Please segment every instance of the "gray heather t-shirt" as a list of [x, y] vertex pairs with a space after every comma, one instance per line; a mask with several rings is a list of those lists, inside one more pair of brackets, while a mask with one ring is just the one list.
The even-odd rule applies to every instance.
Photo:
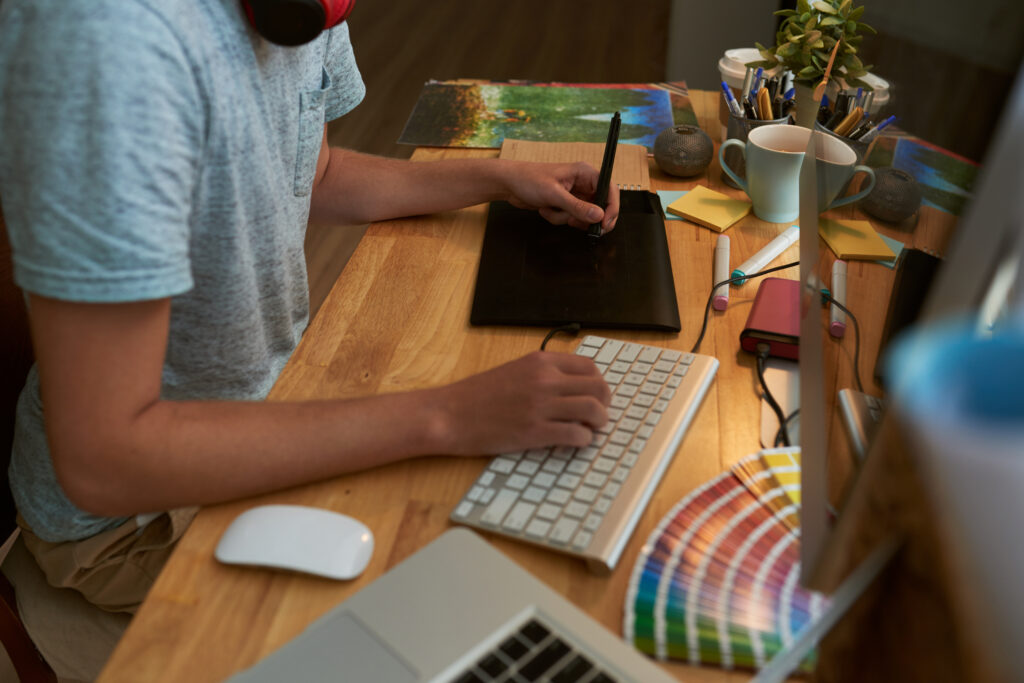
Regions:
[[[79, 302], [119, 302], [172, 297], [170, 335], [163, 372], [162, 396], [166, 399], [264, 399], [308, 323], [308, 295], [303, 246], [313, 177], [325, 122], [352, 110], [365, 94], [344, 24], [305, 46], [287, 49], [266, 42], [249, 27], [240, 0], [3, 0], [0, 4], [0, 195], [13, 249], [16, 283], [29, 293]], [[9, 479], [20, 511], [31, 528], [46, 541], [78, 540], [119, 524], [124, 520], [92, 516], [74, 507], [56, 481], [46, 443], [37, 374], [33, 368], [20, 400]]]

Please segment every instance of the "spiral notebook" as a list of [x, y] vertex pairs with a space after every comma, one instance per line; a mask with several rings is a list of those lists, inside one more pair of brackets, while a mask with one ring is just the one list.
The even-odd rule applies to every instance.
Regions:
[[582, 328], [644, 329], [679, 332], [680, 320], [662, 210], [657, 195], [644, 191], [621, 191], [620, 215], [614, 230], [594, 240], [578, 229], [550, 224], [535, 211], [519, 209], [503, 201], [490, 204], [469, 322], [474, 325], [517, 325], [555, 327], [577, 322]]

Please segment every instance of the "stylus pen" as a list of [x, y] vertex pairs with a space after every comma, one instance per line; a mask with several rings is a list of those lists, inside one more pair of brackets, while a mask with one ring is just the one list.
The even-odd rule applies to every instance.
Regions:
[[[714, 251], [713, 285], [729, 280], [729, 261], [730, 241], [728, 235], [719, 235]], [[729, 295], [727, 285], [715, 290], [712, 305], [715, 310], [723, 311], [727, 308]]]
[[[845, 261], [837, 259], [833, 262], [831, 282], [831, 297], [841, 305], [846, 306], [846, 283], [847, 265]], [[836, 306], [830, 303], [830, 320], [829, 333], [836, 338], [843, 337], [846, 327], [846, 315]]]
[[[616, 110], [610, 125], [597, 185], [593, 202], [603, 209], [607, 207], [608, 198], [612, 172], [618, 140], [621, 121], [620, 113]], [[599, 238], [602, 233], [602, 226], [599, 222], [591, 225], [588, 231], [588, 236], [592, 238]]]
[[[760, 271], [769, 263], [776, 258], [799, 238], [799, 226], [793, 225], [770, 242], [753, 256], [732, 271], [732, 278], [742, 278], [748, 274]], [[737, 286], [745, 283], [745, 279], [736, 282]]]

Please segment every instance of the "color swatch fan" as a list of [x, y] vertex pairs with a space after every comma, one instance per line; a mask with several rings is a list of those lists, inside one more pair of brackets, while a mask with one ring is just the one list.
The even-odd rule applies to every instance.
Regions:
[[[827, 603], [825, 596], [799, 588], [799, 558], [800, 452], [798, 448], [764, 450], [743, 460], [726, 473], [696, 489], [673, 508], [650, 535], [634, 567], [625, 603], [624, 634], [638, 649], [661, 659], [675, 659], [697, 664], [759, 669], [792, 641], [799, 632], [819, 617]], [[809, 672], [815, 660], [813, 652], [801, 665]]]

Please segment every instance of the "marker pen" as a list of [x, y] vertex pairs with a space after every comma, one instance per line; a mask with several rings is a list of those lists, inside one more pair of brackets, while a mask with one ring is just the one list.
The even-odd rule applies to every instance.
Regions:
[[750, 97], [756, 102], [757, 93], [760, 89], [763, 76], [763, 67], [757, 67], [751, 86]]
[[[714, 249], [713, 286], [729, 279], [729, 261], [730, 241], [728, 235], [719, 235]], [[728, 286], [716, 288], [713, 296], [712, 305], [715, 310], [724, 311], [728, 304]]]
[[737, 286], [744, 284], [746, 280], [745, 276], [759, 271], [799, 239], [799, 226], [793, 225], [775, 238], [748, 260], [732, 271], [732, 278], [744, 277], [745, 279], [737, 282]]
[[880, 131], [895, 121], [896, 115], [892, 115], [865, 133], [859, 140], [863, 142], [869, 142], [875, 139]]
[[[833, 262], [831, 278], [831, 294], [833, 299], [845, 307], [847, 263], [838, 259]], [[846, 327], [846, 315], [832, 303], [830, 309], [830, 320], [829, 333], [836, 338], [843, 337]]]
[[747, 67], [744, 78], [743, 85], [740, 91], [741, 97], [743, 99], [745, 99], [750, 89], [753, 79], [754, 70], [753, 67]]
[[726, 82], [722, 80], [721, 85], [726, 102], [729, 109], [732, 114], [738, 117], [742, 117], [743, 113], [730, 88]]

